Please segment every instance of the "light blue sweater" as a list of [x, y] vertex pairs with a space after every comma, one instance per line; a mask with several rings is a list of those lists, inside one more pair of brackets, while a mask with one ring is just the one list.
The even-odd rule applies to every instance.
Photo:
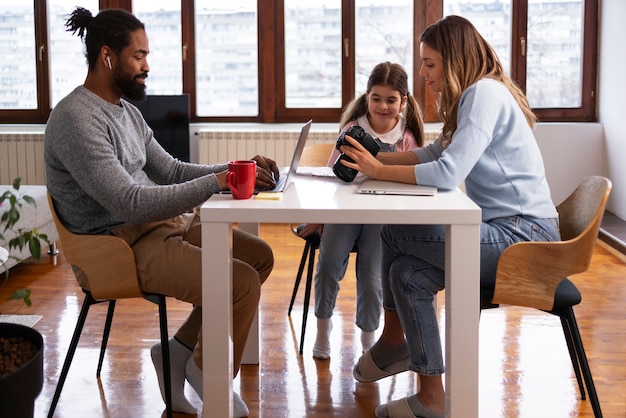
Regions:
[[414, 150], [420, 161], [414, 168], [417, 184], [431, 185], [443, 189], [455, 188], [464, 181], [467, 194], [482, 210], [482, 221], [508, 216], [525, 215], [541, 218], [556, 218], [557, 213], [552, 201], [541, 154], [532, 131], [516, 101], [504, 85], [492, 79], [483, 79], [466, 89], [462, 96], [458, 108], [457, 128], [448, 147], [443, 149], [439, 138], [429, 146]]
[[121, 224], [139, 224], [167, 219], [188, 211], [205, 201], [221, 188], [214, 174], [227, 169], [225, 164], [209, 166], [186, 163], [175, 159], [158, 144], [138, 109], [124, 99], [119, 106], [104, 100], [80, 85], [59, 102], [51, 114], [46, 127], [44, 140], [47, 186], [61, 220], [73, 232], [91, 234], [105, 234]]

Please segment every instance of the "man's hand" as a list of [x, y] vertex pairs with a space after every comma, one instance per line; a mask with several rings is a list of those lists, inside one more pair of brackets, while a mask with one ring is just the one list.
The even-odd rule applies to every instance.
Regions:
[[225, 171], [217, 173], [216, 176], [218, 182], [221, 190], [228, 190], [229, 188], [226, 179], [228, 171], [226, 169]]
[[257, 155], [251, 159], [257, 162], [257, 174], [256, 187], [263, 189], [270, 189], [276, 186], [276, 182], [280, 176], [278, 167], [275, 161], [269, 158]]

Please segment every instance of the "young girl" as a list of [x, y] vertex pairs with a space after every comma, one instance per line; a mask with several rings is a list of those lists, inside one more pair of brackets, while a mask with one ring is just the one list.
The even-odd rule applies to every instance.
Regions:
[[[496, 53], [468, 20], [457, 16], [448, 16], [427, 28], [422, 35], [420, 49], [422, 64], [420, 72], [430, 89], [438, 95], [439, 114], [443, 122], [442, 134], [433, 144], [411, 152], [382, 154], [376, 159], [354, 140], [349, 138], [350, 145], [340, 149], [356, 162], [344, 164], [374, 178], [435, 186], [444, 189], [453, 188], [465, 180], [466, 194], [482, 208], [481, 245], [481, 288], [493, 290], [498, 257], [509, 245], [521, 241], [551, 241], [560, 239], [556, 209], [552, 203], [541, 155], [531, 131], [536, 120], [523, 93], [505, 74]], [[444, 227], [439, 225], [385, 225], [382, 232], [383, 248], [383, 300], [385, 312], [384, 328], [381, 337], [368, 352], [364, 353], [354, 369], [354, 377], [361, 381], [373, 381], [411, 368], [419, 377], [420, 393], [377, 407], [376, 417], [444, 417], [445, 396], [442, 381], [444, 366], [436, 313], [432, 303], [438, 291], [444, 289]]]
[[[317, 335], [313, 350], [313, 357], [326, 360], [330, 355], [330, 334], [332, 327], [331, 318], [339, 289], [339, 282], [345, 274], [350, 253], [354, 245], [358, 247], [356, 263], [357, 292], [356, 323], [361, 330], [361, 343], [365, 351], [374, 343], [374, 331], [378, 328], [382, 301], [381, 274], [381, 253], [380, 234], [382, 225], [340, 224], [308, 224], [300, 230], [303, 237], [318, 231], [321, 237], [315, 282], [315, 314], [317, 318]], [[378, 142], [382, 152], [406, 151], [423, 145], [423, 119], [420, 107], [408, 90], [407, 74], [399, 64], [385, 62], [377, 65], [370, 74], [366, 92], [349, 104], [341, 117], [340, 128], [342, 132], [358, 124]], [[340, 154], [338, 150], [334, 150], [327, 165], [332, 166]]]

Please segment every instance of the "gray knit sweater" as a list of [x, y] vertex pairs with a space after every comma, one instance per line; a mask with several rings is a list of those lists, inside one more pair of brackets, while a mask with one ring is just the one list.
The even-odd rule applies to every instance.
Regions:
[[119, 106], [102, 99], [80, 85], [65, 98], [60, 101], [51, 114], [45, 130], [44, 146], [47, 186], [60, 219], [73, 232], [91, 234], [106, 234], [116, 227], [125, 224], [138, 224], [170, 218], [193, 209], [221, 189], [214, 174], [227, 169], [225, 164], [209, 166], [181, 162], [168, 154], [157, 142], [138, 109], [124, 99]]

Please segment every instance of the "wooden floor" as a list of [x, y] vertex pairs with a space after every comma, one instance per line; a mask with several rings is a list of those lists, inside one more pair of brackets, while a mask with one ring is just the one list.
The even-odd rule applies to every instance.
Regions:
[[[315, 361], [311, 354], [315, 331], [315, 319], [311, 309], [303, 357], [297, 351], [302, 315], [302, 292], [289, 319], [287, 309], [303, 242], [292, 235], [287, 225], [262, 225], [261, 234], [274, 247], [276, 259], [274, 271], [264, 286], [260, 309], [261, 331], [261, 366], [244, 366], [234, 385], [250, 408], [250, 417], [373, 417], [376, 405], [417, 391], [414, 374], [409, 372], [374, 383], [358, 383], [352, 378], [351, 369], [362, 352], [354, 323], [354, 278], [352, 264], [343, 284], [335, 311], [331, 358], [327, 361]], [[530, 418], [593, 417], [589, 401], [581, 401], [559, 322], [556, 318], [530, 310], [507, 308], [483, 312], [480, 327], [480, 417], [526, 417]], [[119, 302], [101, 379], [94, 377], [106, 306], [97, 305], [90, 314], [55, 415], [62, 418], [107, 417], [160, 417], [164, 409], [148, 348], [158, 340], [158, 317], [155, 305], [142, 300]], [[585, 295], [576, 312], [605, 417], [626, 417], [626, 264], [603, 245], [599, 245], [589, 272], [572, 278]], [[35, 327], [42, 333], [45, 341], [45, 385], [36, 402], [36, 417], [46, 416], [82, 300], [82, 295], [63, 256], [51, 257], [45, 255], [38, 264], [24, 263], [12, 269], [8, 283], [0, 287], [0, 312], [4, 314], [38, 314], [44, 317]], [[175, 331], [190, 310], [187, 304], [169, 299], [170, 334]], [[22, 286], [32, 289], [33, 307], [27, 308], [18, 301], [6, 301], [9, 293]], [[200, 409], [201, 403], [188, 387], [187, 395]], [[440, 298], [441, 319], [445, 308]]]

